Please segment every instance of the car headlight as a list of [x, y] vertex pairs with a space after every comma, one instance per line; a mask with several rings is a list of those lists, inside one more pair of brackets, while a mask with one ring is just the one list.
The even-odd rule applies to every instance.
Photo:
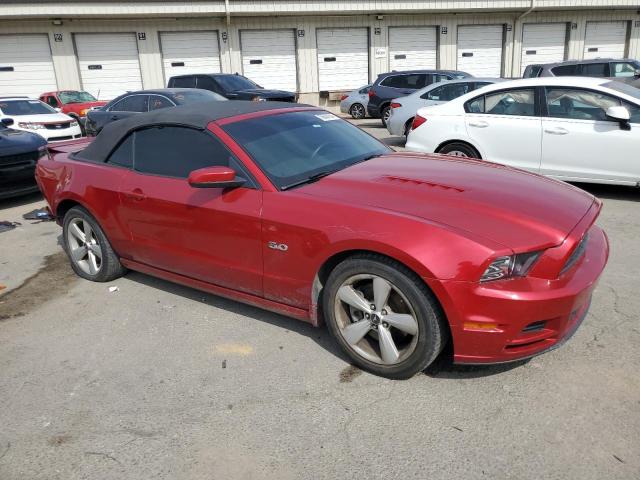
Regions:
[[19, 122], [18, 125], [21, 129], [22, 128], [30, 130], [44, 129], [45, 127], [44, 125], [36, 123], [28, 122]]
[[75, 120], [74, 120], [70, 122], [70, 126], [72, 127], [76, 127], [80, 124]]
[[89, 108], [85, 108], [80, 111], [80, 116], [86, 116], [86, 115], [89, 110]]
[[482, 282], [525, 276], [538, 259], [542, 252], [538, 251], [507, 256], [502, 256], [497, 258], [487, 267], [480, 280]]
[[267, 100], [264, 97], [256, 96], [252, 98], [252, 101], [259, 102], [263, 102]]

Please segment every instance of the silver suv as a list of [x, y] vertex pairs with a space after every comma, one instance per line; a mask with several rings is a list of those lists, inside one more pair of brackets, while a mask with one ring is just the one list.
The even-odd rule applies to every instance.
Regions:
[[618, 59], [603, 58], [599, 59], [574, 61], [568, 61], [556, 63], [527, 65], [522, 78], [546, 77], [551, 76], [575, 76], [598, 77], [608, 78], [626, 83], [634, 86], [640, 88], [640, 61], [632, 59]]

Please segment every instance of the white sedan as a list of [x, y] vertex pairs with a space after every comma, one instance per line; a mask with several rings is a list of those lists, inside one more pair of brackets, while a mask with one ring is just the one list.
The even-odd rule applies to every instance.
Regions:
[[38, 134], [50, 142], [69, 140], [81, 137], [81, 130], [78, 122], [74, 119], [64, 114], [58, 112], [48, 105], [39, 100], [20, 97], [0, 97], [0, 119], [8, 118], [14, 121], [11, 127], [13, 129], [28, 131]]
[[483, 159], [512, 166], [567, 181], [605, 183], [640, 186], [640, 164], [637, 153], [640, 149], [640, 89], [607, 79], [576, 77], [545, 77], [510, 81], [487, 86], [441, 105], [418, 110], [406, 143], [407, 150], [422, 152], [432, 152]]

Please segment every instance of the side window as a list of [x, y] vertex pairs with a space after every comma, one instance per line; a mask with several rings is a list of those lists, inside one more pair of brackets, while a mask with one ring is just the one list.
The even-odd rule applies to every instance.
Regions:
[[395, 75], [387, 77], [381, 82], [382, 86], [394, 88], [404, 88], [405, 83], [404, 82], [404, 76], [402, 75]]
[[533, 89], [519, 89], [517, 90], [508, 90], [485, 95], [485, 114], [522, 116], [535, 116], [535, 93]]
[[546, 88], [546, 94], [548, 115], [551, 117], [587, 120], [607, 121], [605, 113], [608, 108], [612, 106], [620, 106], [620, 100], [616, 98], [596, 92], [586, 90], [553, 88]]
[[605, 77], [609, 76], [608, 69], [608, 63], [593, 63], [591, 64], [583, 64], [581, 67], [581, 71], [580, 76], [600, 77]]
[[526, 68], [524, 73], [523, 78], [535, 78], [539, 77], [543, 70], [542, 66], [536, 65], [531, 65]]
[[139, 172], [186, 179], [191, 171], [210, 166], [228, 166], [232, 158], [231, 154], [221, 142], [208, 133], [198, 130], [182, 127], [168, 126], [164, 127], [152, 127], [135, 132], [134, 159], [135, 170]]
[[634, 64], [627, 62], [611, 62], [610, 65], [610, 69], [611, 71], [609, 76], [614, 77], [619, 77], [626, 78], [635, 76], [638, 69]]
[[442, 96], [444, 87], [440, 87], [433, 89], [426, 93], [422, 95], [421, 96], [420, 98], [429, 100], [440, 101]]
[[485, 100], [484, 96], [480, 96], [465, 103], [465, 111], [468, 113], [484, 113]]
[[108, 163], [125, 167], [129, 168], [133, 168], [133, 142], [134, 134], [131, 134], [112, 152], [107, 160], [107, 164]]
[[131, 95], [122, 99], [117, 103], [110, 108], [109, 111], [118, 112], [146, 112], [148, 109], [147, 105], [148, 103], [148, 95]]
[[625, 106], [628, 110], [630, 114], [630, 122], [636, 124], [640, 124], [640, 106], [628, 103], [623, 101], [623, 106]]
[[572, 65], [565, 65], [552, 68], [551, 71], [555, 76], [570, 76], [577, 75], [578, 68], [578, 66], [574, 64]]
[[437, 83], [443, 81], [451, 80], [452, 78], [451, 76], [440, 74], [435, 74], [431, 75], [432, 79], [431, 83]]
[[474, 90], [481, 88], [485, 86], [493, 84], [490, 82], [474, 82], [473, 86], [471, 90], [471, 91]]
[[211, 78], [207, 76], [197, 76], [197, 88], [211, 91], [215, 92], [219, 92], [219, 89], [215, 81]]
[[161, 109], [175, 106], [175, 104], [165, 97], [157, 95], [149, 95], [149, 111]]
[[195, 78], [194, 76], [191, 76], [187, 77], [181, 77], [173, 78], [172, 87], [175, 88], [195, 88]]
[[433, 100], [442, 101], [449, 101], [459, 97], [460, 96], [466, 94], [469, 90], [469, 83], [457, 83], [453, 84], [444, 85], [429, 92], [429, 99]]
[[46, 99], [46, 103], [50, 105], [51, 107], [55, 108], [59, 108], [59, 104], [56, 98], [52, 96], [48, 96]]

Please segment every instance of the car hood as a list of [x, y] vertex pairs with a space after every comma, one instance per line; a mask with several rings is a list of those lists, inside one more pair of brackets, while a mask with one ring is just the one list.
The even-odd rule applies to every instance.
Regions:
[[66, 114], [58, 113], [52, 113], [50, 114], [43, 114], [27, 115], [13, 116], [15, 124], [32, 122], [45, 123], [66, 122], [74, 120]]
[[[38, 134], [7, 128], [5, 129], [0, 129], [0, 157], [30, 152], [36, 150], [41, 146], [46, 145], [47, 141]], [[3, 160], [0, 158], [0, 164]]]
[[251, 95], [258, 95], [265, 98], [295, 97], [292, 92], [278, 90], [262, 89], [246, 89], [242, 90], [234, 91], [234, 93]]
[[337, 200], [350, 205], [360, 205], [387, 210], [452, 227], [501, 244], [516, 251], [538, 248], [547, 248], [561, 243], [587, 212], [595, 200], [590, 194], [564, 183], [501, 165], [475, 160], [439, 155], [394, 153], [358, 164], [298, 189], [300, 193]]
[[108, 103], [105, 101], [90, 101], [92, 102], [70, 103], [64, 105], [65, 109], [74, 110], [78, 111], [83, 109], [97, 107], [102, 107]]

